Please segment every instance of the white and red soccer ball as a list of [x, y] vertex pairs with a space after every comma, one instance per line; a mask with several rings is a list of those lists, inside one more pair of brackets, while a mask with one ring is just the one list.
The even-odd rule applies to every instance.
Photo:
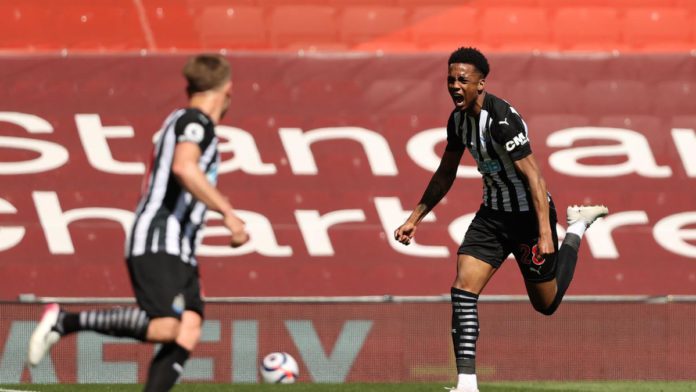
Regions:
[[287, 353], [283, 352], [274, 352], [265, 356], [261, 364], [260, 371], [263, 379], [265, 383], [290, 384], [295, 382], [299, 375], [299, 368], [295, 359]]

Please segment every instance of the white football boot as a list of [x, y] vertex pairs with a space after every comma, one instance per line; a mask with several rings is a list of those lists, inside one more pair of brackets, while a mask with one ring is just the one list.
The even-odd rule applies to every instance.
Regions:
[[606, 216], [609, 212], [607, 207], [603, 205], [595, 205], [589, 206], [579, 205], [572, 205], [567, 208], [567, 222], [569, 226], [577, 222], [582, 220], [588, 228], [597, 218]]
[[56, 343], [60, 338], [60, 334], [52, 329], [56, 324], [60, 310], [58, 303], [49, 304], [44, 307], [44, 312], [30, 339], [28, 352], [27, 363], [32, 366], [36, 366], [42, 359], [50, 349], [52, 345]]

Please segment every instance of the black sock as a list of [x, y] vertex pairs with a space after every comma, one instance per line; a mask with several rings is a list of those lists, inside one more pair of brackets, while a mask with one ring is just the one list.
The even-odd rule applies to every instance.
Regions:
[[572, 233], [568, 233], [565, 238], [559, 250], [557, 264], [556, 277], [558, 292], [562, 298], [569, 286], [572, 280], [577, 261], [580, 237]]
[[146, 392], [158, 392], [169, 391], [174, 385], [183, 371], [183, 367], [190, 354], [188, 350], [174, 342], [162, 345], [162, 346], [152, 361], [149, 369], [147, 383], [144, 390]]
[[58, 316], [56, 325], [52, 328], [61, 334], [59, 335], [66, 335], [80, 330], [79, 321], [79, 313], [72, 313], [61, 311]]
[[577, 263], [578, 251], [581, 238], [577, 235], [572, 233], [568, 233], [565, 238], [557, 254], [556, 273], [557, 292], [553, 302], [549, 307], [542, 312], [543, 314], [550, 315], [554, 313], [560, 304], [573, 278], [575, 268]]
[[479, 333], [479, 326], [477, 308], [478, 295], [462, 290], [455, 288], [451, 288], [452, 311], [452, 336], [455, 356], [458, 374], [475, 374], [475, 361], [476, 343]]
[[136, 308], [120, 308], [90, 310], [77, 313], [61, 312], [54, 329], [62, 335], [66, 335], [75, 332], [85, 330], [93, 331], [112, 336], [127, 337], [135, 338], [142, 341], [146, 340], [147, 328], [149, 324], [149, 318], [143, 310]]

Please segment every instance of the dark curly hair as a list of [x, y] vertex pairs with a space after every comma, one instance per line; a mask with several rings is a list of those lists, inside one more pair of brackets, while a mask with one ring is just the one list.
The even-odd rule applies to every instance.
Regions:
[[448, 61], [448, 65], [455, 63], [462, 63], [471, 64], [484, 75], [484, 79], [488, 74], [490, 69], [489, 64], [486, 58], [478, 49], [471, 47], [460, 47], [451, 54]]

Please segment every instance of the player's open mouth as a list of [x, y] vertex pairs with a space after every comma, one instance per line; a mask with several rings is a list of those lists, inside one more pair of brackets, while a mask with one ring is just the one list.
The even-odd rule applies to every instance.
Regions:
[[456, 104], [460, 104], [464, 103], [465, 99], [465, 98], [463, 95], [459, 94], [452, 94], [452, 97], [453, 99]]

